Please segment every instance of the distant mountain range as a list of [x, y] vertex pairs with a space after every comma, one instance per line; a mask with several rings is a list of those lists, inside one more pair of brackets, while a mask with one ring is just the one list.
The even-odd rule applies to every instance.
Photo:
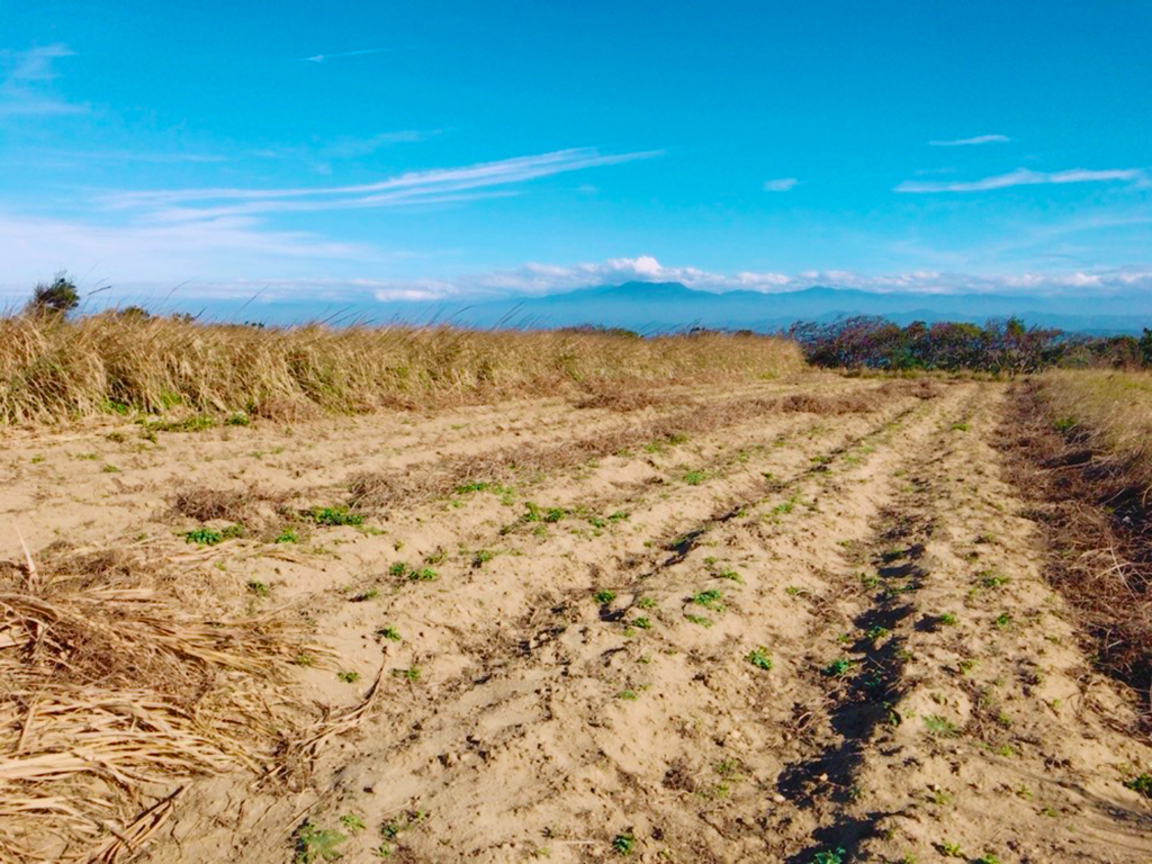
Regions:
[[798, 321], [827, 322], [854, 315], [878, 315], [903, 325], [918, 320], [930, 323], [943, 320], [979, 323], [1016, 315], [1030, 324], [1095, 335], [1139, 333], [1144, 326], [1152, 327], [1152, 299], [1125, 297], [1064, 296], [1060, 297], [999, 296], [976, 294], [881, 293], [824, 287], [777, 293], [738, 291], [716, 293], [694, 290], [679, 283], [630, 282], [622, 285], [590, 287], [551, 295], [476, 301], [445, 300], [432, 303], [411, 301], [339, 303], [282, 302], [242, 304], [214, 303], [211, 317], [284, 323], [318, 320], [334, 314], [337, 324], [354, 319], [416, 323], [442, 322], [475, 327], [528, 327], [551, 328], [588, 324], [625, 328], [645, 333], [675, 331], [694, 326], [776, 332]]
[[[1138, 333], [1144, 325], [1152, 326], [1152, 302], [1137, 310], [1132, 298], [990, 296], [982, 294], [932, 295], [905, 293], [881, 293], [825, 287], [778, 293], [743, 291], [713, 293], [689, 289], [681, 283], [632, 282], [617, 286], [601, 286], [538, 297], [486, 301], [470, 305], [442, 304], [439, 319], [478, 327], [509, 326], [554, 327], [590, 324], [626, 328], [646, 333], [681, 329], [692, 326], [772, 332], [787, 328], [796, 321], [832, 321], [845, 316], [876, 315], [903, 324], [918, 320], [930, 323], [943, 320], [983, 323], [990, 319], [1018, 315], [1029, 324], [1095, 334]], [[388, 310], [403, 320], [427, 320], [429, 310], [426, 304], [390, 304]]]

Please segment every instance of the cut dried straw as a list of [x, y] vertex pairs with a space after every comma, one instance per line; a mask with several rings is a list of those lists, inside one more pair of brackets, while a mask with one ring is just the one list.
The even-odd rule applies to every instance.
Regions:
[[158, 586], [156, 565], [142, 549], [116, 555], [72, 555], [36, 565], [25, 545], [26, 561], [19, 565], [0, 561], [0, 861], [114, 862], [134, 852], [163, 825], [187, 777], [245, 769], [267, 774], [276, 751], [285, 749], [287, 730], [303, 724], [274, 686], [288, 661], [302, 653], [318, 654], [317, 647], [303, 644], [303, 635], [274, 616], [218, 621], [183, 610]]

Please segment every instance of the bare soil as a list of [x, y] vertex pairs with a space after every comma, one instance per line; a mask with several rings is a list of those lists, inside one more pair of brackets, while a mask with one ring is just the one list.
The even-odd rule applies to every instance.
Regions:
[[[104, 424], [55, 433], [9, 431], [0, 458], [0, 560], [23, 561], [13, 518], [31, 551], [144, 545], [179, 569], [178, 591], [223, 610], [259, 616], [277, 610], [306, 624], [336, 659], [295, 667], [284, 693], [319, 716], [358, 706], [382, 669], [377, 695], [357, 722], [326, 740], [308, 769], [271, 779], [243, 770], [193, 778], [137, 860], [163, 862], [323, 860], [299, 835], [303, 823], [346, 836], [332, 845], [347, 861], [468, 862], [854, 862], [858, 861], [1145, 862], [1152, 859], [1152, 807], [1124, 782], [1152, 768], [1152, 747], [1135, 732], [1139, 704], [1123, 684], [1094, 671], [1061, 596], [1045, 581], [1048, 547], [1030, 508], [1010, 484], [998, 438], [1008, 402], [1006, 386], [989, 382], [890, 383], [808, 374], [733, 388], [670, 388], [608, 399], [520, 401], [431, 413], [412, 412], [141, 436], [141, 426]], [[244, 535], [206, 547], [185, 541], [184, 532], [241, 522]], [[362, 525], [324, 525], [314, 513], [351, 505]]]

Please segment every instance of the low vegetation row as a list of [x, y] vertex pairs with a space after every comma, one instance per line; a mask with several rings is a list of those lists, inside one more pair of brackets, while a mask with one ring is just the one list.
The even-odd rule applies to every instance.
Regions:
[[562, 331], [482, 331], [443, 327], [380, 326], [267, 328], [152, 316], [140, 310], [119, 310], [70, 319], [63, 310], [34, 309], [0, 319], [0, 423], [49, 422], [104, 413], [164, 412], [175, 407], [197, 412], [290, 418], [306, 417], [317, 412], [354, 413], [398, 406], [413, 407], [474, 402], [512, 396], [590, 392], [611, 388], [774, 377], [803, 369], [804, 360], [796, 344], [777, 337], [708, 333], [692, 333], [643, 339], [624, 332], [590, 328]]
[[1011, 375], [1034, 372], [1053, 367], [1076, 368], [1094, 367], [1135, 368], [1152, 364], [1152, 331], [1145, 330], [1142, 338], [1127, 336], [1094, 337], [1065, 333], [1059, 330], [1027, 326], [1018, 318], [990, 322], [983, 326], [967, 323], [941, 322], [930, 325], [918, 321], [903, 327], [879, 317], [859, 316], [828, 323], [800, 323], [792, 327], [788, 335], [803, 347], [807, 360], [814, 365], [831, 368], [862, 368], [896, 371], [918, 370], [977, 371]]

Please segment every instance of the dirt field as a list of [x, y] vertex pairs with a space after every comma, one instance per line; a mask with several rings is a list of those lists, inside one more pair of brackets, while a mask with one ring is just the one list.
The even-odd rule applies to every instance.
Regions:
[[[664, 389], [605, 399], [524, 401], [426, 414], [415, 412], [174, 432], [108, 424], [56, 433], [3, 432], [0, 557], [19, 567], [26, 557], [12, 520], [38, 562], [70, 549], [142, 548], [186, 604], [252, 617], [279, 612], [332, 652], [298, 657], [276, 692], [302, 716], [340, 718], [297, 768], [257, 784], [258, 769], [140, 787], [139, 810], [182, 788], [136, 860], [170, 862], [370, 860], [412, 862], [635, 861], [846, 863], [851, 861], [1140, 862], [1152, 861], [1152, 808], [1125, 780], [1152, 769], [1152, 747], [1131, 733], [1137, 705], [1118, 684], [1092, 671], [1062, 603], [1042, 579], [1045, 549], [1026, 505], [1004, 479], [999, 449], [1007, 389], [1002, 383], [880, 381], [810, 374], [735, 388]], [[203, 529], [218, 531], [222, 542], [198, 545], [183, 535]], [[345, 512], [363, 516], [360, 525], [333, 525]]]

